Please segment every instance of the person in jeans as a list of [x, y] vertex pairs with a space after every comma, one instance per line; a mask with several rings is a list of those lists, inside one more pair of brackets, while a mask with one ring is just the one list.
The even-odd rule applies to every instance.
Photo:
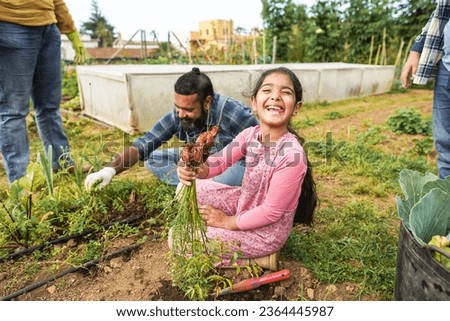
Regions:
[[[165, 115], [147, 132], [143, 136], [136, 139], [131, 146], [122, 151], [112, 162], [99, 171], [88, 175], [85, 180], [85, 186], [88, 191], [95, 185], [102, 188], [109, 184], [114, 176], [130, 168], [140, 160], [146, 161], [144, 166], [158, 178], [169, 185], [176, 186], [179, 182], [177, 171], [177, 164], [180, 158], [181, 147], [173, 147], [157, 149], [162, 145], [170, 140], [175, 136], [180, 140], [186, 142], [193, 142], [200, 133], [214, 126], [219, 126], [219, 132], [215, 139], [215, 145], [211, 148], [210, 153], [219, 151], [228, 144], [244, 129], [259, 124], [256, 118], [252, 113], [251, 109], [239, 101], [214, 92], [213, 85], [209, 77], [204, 73], [200, 72], [199, 68], [195, 67], [191, 71], [179, 77], [174, 86], [174, 105], [173, 110]], [[220, 176], [216, 177], [217, 181], [230, 185], [237, 186], [241, 184], [245, 166], [244, 161], [242, 160]]]
[[40, 137], [46, 150], [51, 146], [53, 151], [52, 167], [55, 171], [60, 169], [61, 165], [70, 166], [74, 164], [69, 155], [69, 143], [63, 129], [60, 108], [62, 93], [61, 56], [61, 33], [66, 34], [72, 43], [76, 54], [76, 62], [83, 62], [85, 55], [85, 51], [72, 18], [63, 0], [27, 1], [12, 0], [0, 2], [0, 149], [8, 178], [10, 183], [24, 176], [29, 162], [29, 143], [27, 131], [26, 117], [29, 113], [31, 97], [35, 113], [35, 118]]
[[438, 0], [436, 8], [431, 15], [427, 23], [411, 48], [410, 54], [403, 68], [401, 75], [402, 86], [407, 89], [410, 85], [410, 75], [414, 76], [413, 83], [416, 84], [425, 85], [429, 79], [435, 77], [434, 95], [433, 102], [433, 133], [435, 145], [438, 155], [437, 165], [440, 177], [444, 178], [450, 175], [450, 24], [449, 20], [450, 14], [450, 0]]

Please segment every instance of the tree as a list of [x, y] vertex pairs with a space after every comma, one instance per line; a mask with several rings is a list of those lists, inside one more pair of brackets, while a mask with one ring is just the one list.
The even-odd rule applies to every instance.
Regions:
[[114, 27], [108, 23], [107, 19], [103, 16], [99, 8], [96, 0], [92, 0], [92, 12], [88, 22], [83, 22], [81, 28], [80, 32], [89, 35], [93, 38], [98, 40], [99, 47], [111, 47], [114, 40]]
[[436, 8], [436, 1], [424, 0], [401, 0], [397, 5], [397, 9], [396, 14], [398, 26], [398, 33], [405, 42], [409, 42], [412, 38], [413, 39], [419, 34], [421, 30], [425, 25], [434, 9]]
[[311, 9], [311, 13], [313, 17], [313, 30], [310, 30], [309, 37], [309, 42], [308, 59], [318, 62], [329, 62], [342, 61], [344, 56], [344, 47], [345, 43], [343, 33], [342, 11], [341, 13], [342, 4], [341, 1], [318, 1]]
[[313, 23], [312, 19], [308, 18], [306, 10], [307, 10], [306, 5], [300, 5], [295, 8], [295, 19], [297, 23], [291, 26], [291, 33], [289, 37], [288, 52], [288, 62], [304, 62], [307, 58], [308, 51], [309, 47], [310, 39], [309, 35], [312, 28]]
[[395, 53], [391, 62], [387, 62], [387, 54], [386, 50], [390, 43], [397, 48], [399, 44], [390, 42], [390, 39], [395, 39], [395, 32], [393, 16], [394, 9], [393, 4], [398, 0], [346, 0], [348, 6], [345, 10], [345, 30], [346, 40], [348, 44], [348, 61], [354, 63], [369, 63], [372, 43], [373, 43], [374, 60], [376, 56], [380, 56], [378, 63], [393, 63], [395, 58]]
[[270, 51], [273, 51], [273, 40], [276, 36], [276, 60], [285, 62], [288, 61], [288, 49], [291, 33], [292, 35], [292, 26], [297, 25], [296, 6], [291, 0], [262, 0], [262, 14], [263, 22], [266, 32]]

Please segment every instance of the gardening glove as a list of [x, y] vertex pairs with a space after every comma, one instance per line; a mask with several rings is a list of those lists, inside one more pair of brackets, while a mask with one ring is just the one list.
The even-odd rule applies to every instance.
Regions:
[[79, 35], [78, 31], [74, 31], [66, 35], [72, 43], [72, 46], [75, 52], [75, 56], [74, 60], [76, 64], [83, 64], [85, 61], [86, 56], [86, 52], [82, 42]]
[[85, 182], [84, 184], [87, 191], [90, 191], [93, 186], [97, 183], [99, 182], [98, 186], [100, 189], [103, 188], [111, 182], [112, 178], [116, 175], [116, 171], [114, 168], [110, 167], [104, 167], [104, 168], [97, 172], [90, 174], [86, 177]]

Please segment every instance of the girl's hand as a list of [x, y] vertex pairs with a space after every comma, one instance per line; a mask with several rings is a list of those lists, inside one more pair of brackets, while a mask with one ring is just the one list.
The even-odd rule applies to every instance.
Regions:
[[238, 230], [236, 223], [236, 217], [228, 215], [224, 212], [209, 205], [199, 205], [199, 211], [207, 226], [216, 227], [231, 230]]
[[177, 165], [177, 171], [178, 177], [180, 181], [183, 185], [189, 186], [193, 183], [191, 182], [196, 179], [197, 175], [193, 168], [190, 166], [186, 165], [183, 161], [179, 161]]

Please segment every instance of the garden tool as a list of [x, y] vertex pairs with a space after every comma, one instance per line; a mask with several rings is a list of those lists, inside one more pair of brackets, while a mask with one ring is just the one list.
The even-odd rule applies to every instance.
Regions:
[[260, 286], [280, 281], [290, 278], [291, 273], [288, 269], [284, 269], [279, 271], [267, 274], [260, 277], [255, 277], [244, 280], [237, 283], [229, 287], [222, 289], [218, 294], [218, 296], [235, 293], [243, 292], [258, 288]]

